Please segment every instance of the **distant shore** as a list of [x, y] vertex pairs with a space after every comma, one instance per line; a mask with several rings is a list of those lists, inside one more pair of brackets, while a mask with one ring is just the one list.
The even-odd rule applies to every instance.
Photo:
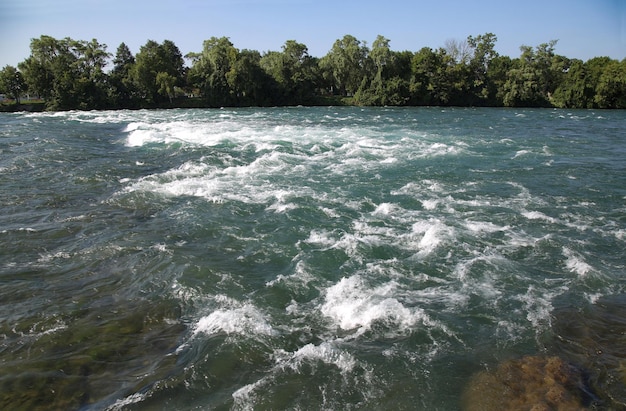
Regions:
[[[170, 103], [152, 104], [145, 104], [134, 107], [107, 107], [94, 110], [140, 110], [177, 109], [212, 109], [228, 107], [229, 108], [261, 108], [266, 106], [216, 106], [207, 105], [206, 102], [198, 98], [189, 98], [187, 99], [177, 99]], [[8, 113], [23, 112], [52, 112], [69, 111], [67, 110], [52, 110], [47, 108], [45, 102], [30, 102], [26, 104], [4, 103], [0, 103], [0, 112]], [[364, 106], [355, 104], [351, 97], [330, 96], [328, 97], [321, 97], [311, 104], [299, 105], [298, 106], [310, 107], [329, 106], [349, 106], [372, 107], [379, 107], [377, 106]], [[95, 109], [71, 109], [81, 111], [92, 111]], [[438, 106], [441, 107], [472, 107], [470, 106]], [[432, 106], [402, 106], [405, 107], [434, 107]], [[613, 109], [606, 109], [594, 108], [594, 110], [615, 110]], [[288, 104], [283, 106], [270, 106], [273, 107], [289, 107]], [[493, 106], [493, 108], [508, 108], [501, 106]], [[529, 106], [528, 108], [537, 108]]]
[[[198, 98], [179, 98], [169, 102], [162, 102], [158, 104], [151, 104], [147, 103], [136, 106], [128, 107], [113, 107], [115, 106], [101, 108], [100, 110], [118, 110], [157, 109], [196, 108], [219, 108], [222, 106], [210, 106], [204, 99]], [[31, 102], [16, 104], [13, 102], [8, 102], [0, 103], [0, 112], [18, 112], [23, 111], [27, 112], [62, 111], [68, 110], [51, 110], [47, 108], [44, 101]], [[331, 96], [318, 96], [315, 100], [303, 106], [350, 106], [354, 105], [351, 97]], [[258, 107], [256, 106], [229, 106], [227, 107]], [[90, 111], [94, 109], [85, 109]]]

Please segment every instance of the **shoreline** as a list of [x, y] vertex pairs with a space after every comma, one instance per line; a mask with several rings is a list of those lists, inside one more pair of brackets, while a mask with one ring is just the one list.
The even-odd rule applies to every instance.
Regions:
[[353, 107], [376, 107], [383, 108], [387, 107], [400, 108], [436, 107], [447, 108], [498, 108], [531, 109], [550, 109], [573, 110], [592, 110], [607, 111], [624, 110], [615, 108], [574, 108], [568, 109], [556, 107], [545, 107], [529, 106], [517, 107], [495, 106], [463, 106], [447, 105], [443, 106], [423, 105], [382, 106], [370, 105], [362, 105], [354, 104], [350, 97], [334, 97], [332, 98], [325, 98], [312, 104], [287, 105], [269, 106], [235, 105], [231, 106], [212, 106], [198, 100], [190, 101], [180, 104], [181, 101], [169, 104], [149, 104], [132, 107], [109, 107], [85, 109], [78, 108], [63, 110], [47, 110], [45, 102], [39, 102], [26, 104], [0, 103], [0, 113], [33, 112], [55, 112], [78, 111], [108, 111], [131, 110], [157, 110], [180, 109], [210, 109], [233, 108], [258, 108], [281, 107], [328, 107], [332, 106]]

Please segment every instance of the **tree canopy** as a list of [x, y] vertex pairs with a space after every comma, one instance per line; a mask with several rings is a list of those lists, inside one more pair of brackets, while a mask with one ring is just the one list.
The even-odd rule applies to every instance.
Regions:
[[114, 56], [107, 52], [107, 46], [94, 39], [89, 42], [67, 38], [59, 39], [44, 35], [31, 41], [29, 57], [16, 67], [6, 66], [0, 72], [0, 91], [18, 102], [25, 93], [40, 96], [50, 110], [152, 107], [198, 107], [345, 104], [382, 106], [427, 105], [594, 108], [626, 108], [626, 59], [620, 61], [605, 57], [596, 57], [585, 62], [556, 54], [556, 39], [536, 46], [521, 45], [519, 57], [500, 56], [495, 50], [497, 36], [490, 32], [460, 40], [451, 39], [438, 49], [423, 47], [416, 51], [393, 51], [390, 40], [379, 34], [370, 47], [350, 34], [336, 40], [327, 54], [319, 58], [309, 55], [307, 46], [294, 40], [287, 40], [279, 51], [238, 50], [228, 37], [213, 37], [204, 41], [202, 50], [184, 55], [170, 39], [159, 43], [149, 39], [134, 56], [125, 43], [120, 44]]

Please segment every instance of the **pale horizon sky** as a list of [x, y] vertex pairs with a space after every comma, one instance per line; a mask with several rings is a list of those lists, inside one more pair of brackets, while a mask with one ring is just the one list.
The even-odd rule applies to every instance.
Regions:
[[556, 54], [585, 61], [593, 57], [607, 56], [619, 60], [626, 58], [626, 0], [561, 0], [493, 1], [442, 0], [435, 2], [396, 0], [377, 1], [367, 0], [206, 0], [0, 0], [0, 68], [6, 65], [16, 66], [30, 55], [30, 41], [43, 35], [89, 41], [94, 38], [108, 46], [107, 51], [114, 54], [120, 43], [125, 42], [135, 55], [148, 40], [161, 42], [166, 39], [174, 42], [183, 54], [201, 51], [203, 41], [212, 37], [229, 37], [237, 49], [250, 49], [262, 52], [279, 51], [286, 40], [295, 40], [306, 45], [311, 56], [322, 57], [329, 51], [336, 40], [349, 33], [370, 46], [379, 34], [389, 39], [391, 50], [416, 52], [423, 47], [442, 48], [447, 40], [464, 40], [468, 37], [491, 32], [497, 35], [496, 50], [503, 55], [519, 58], [521, 45], [535, 46], [557, 39]]

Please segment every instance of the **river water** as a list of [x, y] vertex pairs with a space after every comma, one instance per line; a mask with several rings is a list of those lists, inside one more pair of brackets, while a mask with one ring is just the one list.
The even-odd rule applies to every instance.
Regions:
[[557, 356], [585, 371], [588, 408], [611, 409], [626, 404], [626, 339], [626, 111], [519, 109], [296, 107], [264, 109], [117, 111], [0, 114], [0, 407], [4, 409], [159, 410], [228, 409], [281, 410], [454, 410], [468, 406], [463, 394], [475, 373], [496, 369], [500, 363], [529, 356]]

